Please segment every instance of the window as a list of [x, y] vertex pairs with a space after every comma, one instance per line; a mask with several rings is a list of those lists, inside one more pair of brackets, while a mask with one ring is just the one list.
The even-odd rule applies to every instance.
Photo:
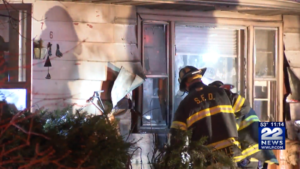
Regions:
[[143, 91], [142, 93], [143, 97], [142, 102], [143, 100], [142, 113], [143, 111], [142, 122], [142, 126], [147, 128], [151, 127], [166, 128], [168, 121], [169, 114], [168, 110], [169, 102], [169, 88], [168, 90], [169, 82], [168, 59], [168, 23], [157, 23], [145, 22], [142, 24], [143, 50], [142, 48], [143, 60], [143, 64], [144, 72], [147, 78], [143, 85]]
[[1, 90], [0, 88], [1, 97], [0, 99], [6, 99], [7, 102], [14, 104], [19, 110], [23, 110], [25, 108], [30, 108], [30, 102], [31, 74], [31, 5], [0, 5], [0, 21], [1, 25], [0, 30], [0, 70], [1, 72], [0, 76]]
[[26, 107], [26, 89], [0, 89], [0, 100], [5, 100], [7, 103], [12, 104], [13, 104], [15, 110], [24, 110]]
[[[199, 68], [207, 67], [207, 70], [202, 79], [205, 85], [217, 80], [234, 85], [235, 87], [232, 91], [241, 95], [247, 98], [262, 121], [274, 121], [277, 116], [279, 104], [278, 100], [279, 96], [278, 90], [280, 86], [278, 82], [279, 78], [278, 67], [280, 61], [277, 59], [278, 49], [278, 31], [280, 27], [279, 23], [277, 28], [271, 28], [253, 27], [254, 22], [249, 22], [249, 27], [234, 25], [226, 25], [225, 21], [221, 24], [193, 22], [187, 17], [188, 22], [180, 21], [176, 21], [181, 19], [174, 16], [164, 17], [167, 22], [161, 21], [151, 21], [152, 17], [158, 19], [157, 15], [150, 16], [145, 14], [146, 21], [142, 16], [139, 20], [140, 35], [139, 40], [141, 46], [142, 62], [146, 78], [144, 83], [138, 92], [139, 101], [138, 106], [139, 111], [143, 113], [141, 120], [141, 129], [147, 129], [142, 131], [151, 132], [152, 129], [160, 129], [168, 127], [179, 104], [186, 95], [185, 93], [179, 91], [178, 74], [179, 70], [185, 66], [190, 65]], [[245, 25], [242, 21], [240, 25]]]
[[277, 45], [277, 29], [255, 28], [254, 31], [254, 65], [254, 85], [253, 89], [254, 103], [253, 107], [256, 112], [262, 121], [273, 121], [275, 117], [277, 101], [277, 97], [276, 93], [277, 89]]
[[175, 40], [176, 52], [174, 58], [175, 62], [174, 71], [175, 72], [173, 82], [175, 86], [174, 90], [174, 110], [176, 110], [181, 100], [186, 96], [181, 92], [179, 90], [178, 76], [179, 70], [185, 66], [190, 65], [199, 68], [207, 67], [207, 70], [202, 79], [204, 83], [208, 85], [212, 82], [217, 80], [234, 85], [233, 92], [240, 92], [239, 67], [240, 54], [239, 49], [242, 40], [238, 38], [240, 33], [245, 30], [238, 28], [208, 26], [208, 25], [183, 24], [177, 23], [175, 26]]

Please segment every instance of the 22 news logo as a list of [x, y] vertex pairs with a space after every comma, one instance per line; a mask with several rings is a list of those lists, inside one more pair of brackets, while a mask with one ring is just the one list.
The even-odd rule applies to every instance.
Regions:
[[259, 127], [259, 149], [266, 150], [281, 150], [285, 149], [285, 126], [284, 122], [260, 122]]

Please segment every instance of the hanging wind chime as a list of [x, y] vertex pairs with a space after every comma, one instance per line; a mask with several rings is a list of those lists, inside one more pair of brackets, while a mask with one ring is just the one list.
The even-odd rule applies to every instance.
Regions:
[[57, 45], [56, 54], [56, 56], [60, 58], [61, 57], [64, 55], [60, 52], [60, 48], [58, 43]]
[[48, 67], [48, 73], [46, 77], [44, 78], [49, 79], [51, 79], [51, 76], [49, 72], [49, 67], [53, 66], [51, 64], [50, 58], [48, 58], [52, 55], [51, 48], [52, 44], [49, 42], [47, 46], [47, 57], [46, 61], [44, 65], [44, 67]]

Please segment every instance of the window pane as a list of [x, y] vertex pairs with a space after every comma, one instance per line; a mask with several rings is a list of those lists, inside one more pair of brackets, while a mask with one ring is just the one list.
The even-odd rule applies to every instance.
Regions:
[[167, 115], [167, 103], [168, 105], [167, 96], [168, 90], [167, 83], [168, 79], [166, 78], [150, 78], [146, 79], [143, 85], [143, 113], [142, 124], [143, 126], [154, 125], [161, 125], [165, 126], [166, 125]]
[[26, 89], [0, 89], [0, 101], [1, 101], [5, 100], [6, 102], [15, 106], [17, 110], [24, 110], [26, 107]]
[[145, 74], [148, 75], [166, 75], [167, 73], [167, 63], [166, 36], [167, 26], [163, 24], [144, 24], [143, 31], [144, 56], [144, 66]]
[[12, 18], [10, 19], [7, 17], [0, 17], [0, 21], [1, 25], [0, 30], [0, 72], [1, 70], [0, 80], [3, 82], [22, 82], [26, 81], [26, 41], [28, 37], [26, 35], [27, 19], [27, 15], [25, 11], [19, 11], [13, 10], [8, 12], [6, 11], [0, 11], [1, 14], [10, 16]]
[[254, 98], [268, 98], [268, 88], [267, 81], [255, 81], [254, 84]]
[[276, 30], [255, 30], [255, 54], [254, 58], [255, 68], [255, 77], [275, 77], [275, 67], [276, 47]]
[[253, 108], [255, 111], [257, 115], [260, 119], [262, 121], [267, 121], [268, 119], [268, 101], [264, 101], [256, 100], [254, 102], [254, 108]]
[[187, 65], [193, 66], [197, 68], [207, 67], [207, 70], [202, 79], [205, 84], [208, 84], [214, 81], [219, 80], [224, 83], [228, 83], [234, 85], [235, 87], [232, 91], [237, 93], [238, 77], [238, 68], [237, 47], [238, 49], [237, 38], [238, 30], [231, 29], [213, 28], [197, 26], [183, 25], [175, 25], [175, 38], [176, 50], [174, 70], [175, 76], [174, 80], [175, 100], [175, 111], [179, 103], [184, 98], [183, 93], [179, 91], [178, 74], [180, 69]]

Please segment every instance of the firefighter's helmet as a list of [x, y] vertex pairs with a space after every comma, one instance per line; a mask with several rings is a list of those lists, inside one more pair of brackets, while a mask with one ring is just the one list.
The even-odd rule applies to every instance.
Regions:
[[229, 90], [233, 89], [235, 87], [233, 85], [229, 84], [224, 84], [223, 82], [219, 81], [215, 81], [211, 83], [207, 86], [213, 87], [222, 88]]
[[217, 87], [218, 88], [222, 86], [223, 84], [224, 86], [223, 82], [219, 81], [215, 81], [211, 83], [207, 86], [213, 87]]
[[179, 71], [179, 76], [178, 81], [180, 85], [180, 91], [181, 91], [185, 92], [186, 90], [186, 83], [189, 78], [191, 78], [191, 80], [200, 79], [201, 79], [204, 74], [206, 70], [206, 68], [198, 69], [192, 66], [186, 66]]

